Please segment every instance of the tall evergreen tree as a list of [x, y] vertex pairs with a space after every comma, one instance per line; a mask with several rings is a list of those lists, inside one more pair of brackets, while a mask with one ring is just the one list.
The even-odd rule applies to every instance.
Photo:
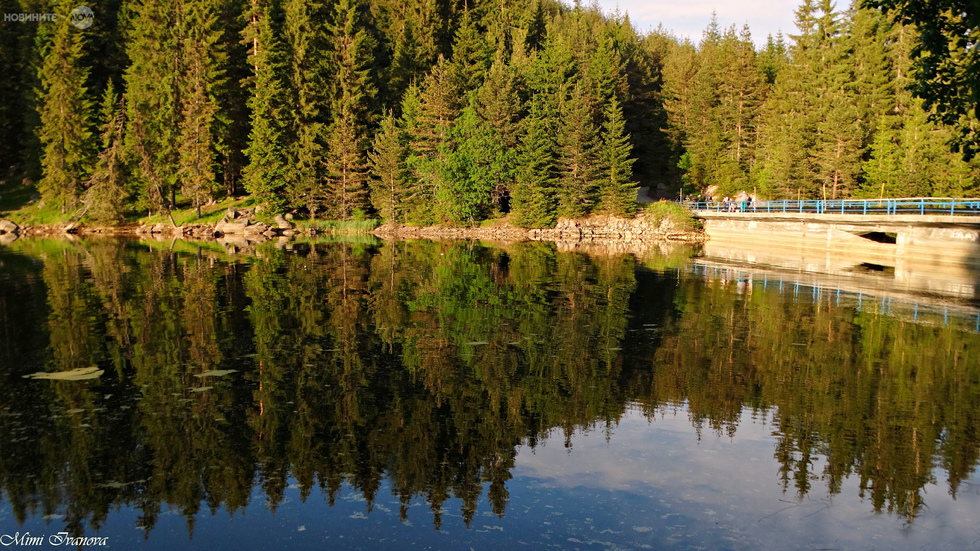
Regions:
[[532, 102], [528, 116], [523, 120], [524, 128], [523, 138], [520, 153], [520, 163], [511, 199], [511, 205], [514, 221], [518, 225], [526, 227], [549, 227], [554, 225], [556, 218], [557, 202], [555, 186], [555, 153], [557, 146], [554, 133], [549, 122], [548, 110], [541, 97]]
[[249, 101], [252, 123], [252, 127], [246, 152], [249, 162], [243, 173], [243, 179], [246, 190], [274, 210], [281, 210], [283, 203], [282, 194], [285, 188], [287, 153], [283, 135], [285, 126], [283, 118], [285, 95], [283, 88], [283, 60], [280, 42], [273, 24], [272, 5], [265, 0], [253, 0], [248, 16], [248, 25], [243, 33], [246, 43], [250, 46], [249, 60], [253, 70], [252, 93]]
[[182, 20], [182, 44], [184, 76], [181, 83], [182, 115], [180, 123], [179, 168], [182, 194], [190, 198], [199, 218], [202, 204], [211, 198], [217, 187], [215, 169], [217, 152], [220, 147], [219, 139], [216, 135], [219, 106], [217, 93], [224, 80], [223, 62], [227, 61], [220, 46], [221, 31], [219, 27], [218, 4], [212, 0], [186, 4]]
[[625, 125], [622, 110], [614, 97], [606, 106], [602, 134], [601, 159], [602, 159], [599, 189], [599, 211], [620, 216], [632, 217], [636, 213], [637, 184], [633, 181], [632, 166], [634, 161], [631, 157], [631, 146], [629, 137], [624, 131]]
[[407, 189], [407, 150], [402, 133], [393, 114], [389, 112], [382, 120], [380, 128], [375, 136], [372, 149], [369, 154], [372, 179], [370, 181], [371, 203], [385, 223], [397, 223], [402, 220], [403, 204]]
[[332, 105], [333, 121], [329, 130], [327, 167], [327, 179], [331, 193], [329, 208], [332, 214], [341, 219], [348, 219], [359, 209], [363, 209], [368, 205], [366, 164], [367, 130], [370, 115], [369, 104], [376, 91], [369, 75], [371, 45], [370, 38], [363, 29], [361, 19], [362, 4], [360, 0], [339, 0], [335, 7], [334, 21], [332, 29], [333, 61], [338, 71], [336, 75], [337, 82]]
[[863, 132], [861, 114], [854, 98], [852, 53], [843, 31], [840, 16], [835, 10], [831, 0], [821, 0], [819, 7], [820, 15], [817, 21], [819, 57], [811, 58], [810, 78], [814, 86], [810, 103], [817, 107], [817, 118], [814, 154], [818, 180], [822, 185], [821, 197], [836, 199], [841, 195], [847, 195], [856, 186], [861, 167]]
[[286, 181], [288, 182], [286, 194], [290, 203], [299, 207], [306, 207], [312, 214], [321, 209], [324, 198], [324, 166], [323, 159], [327, 152], [324, 144], [326, 127], [325, 122], [329, 120], [329, 90], [326, 58], [322, 54], [329, 46], [326, 9], [321, 3], [290, 0], [285, 5], [284, 48], [286, 52], [288, 72], [287, 78], [292, 116], [286, 123], [284, 139], [288, 145]]
[[507, 169], [498, 165], [507, 162], [499, 137], [492, 127], [482, 122], [472, 107], [463, 109], [450, 134], [450, 141], [443, 145], [442, 157], [445, 158], [443, 185], [438, 189], [436, 197], [440, 208], [440, 215], [452, 224], [472, 224], [485, 218], [490, 213], [492, 192], [500, 174]]
[[[434, 200], [440, 194], [439, 189], [444, 186], [446, 153], [451, 130], [461, 108], [458, 88], [454, 84], [449, 63], [441, 56], [421, 87], [415, 126], [410, 134], [410, 144], [411, 152], [409, 163], [413, 176], [422, 187], [419, 193]], [[433, 220], [436, 214], [432, 209], [433, 204], [426, 205], [424, 202], [417, 205], [420, 209], [415, 212], [420, 220]]]
[[463, 15], [459, 28], [456, 34], [450, 64], [450, 71], [457, 87], [461, 92], [465, 93], [476, 90], [482, 83], [490, 64], [491, 54], [483, 33], [479, 30], [470, 10], [466, 10]]
[[[63, 213], [76, 206], [83, 190], [83, 185], [92, 170], [94, 148], [90, 117], [92, 103], [85, 84], [88, 76], [88, 70], [81, 65], [84, 33], [62, 20], [54, 34], [42, 68], [40, 122], [39, 136], [44, 148], [42, 162], [43, 175], [38, 187], [44, 201], [59, 207]], [[63, 1], [58, 9], [66, 13], [73, 9]]]
[[494, 176], [495, 183], [491, 192], [491, 201], [495, 208], [503, 212], [508, 205], [516, 167], [516, 153], [520, 144], [520, 124], [521, 102], [518, 94], [516, 78], [512, 69], [506, 65], [502, 58], [498, 57], [491, 66], [485, 82], [477, 92], [474, 99], [474, 107], [481, 120], [492, 129], [499, 141], [501, 153], [507, 157], [494, 164], [501, 169]]
[[177, 0], [146, 0], [135, 5], [126, 50], [131, 62], [124, 76], [127, 105], [127, 130], [126, 135], [128, 146], [139, 159], [139, 190], [144, 206], [159, 210], [172, 208], [179, 172], [179, 144], [181, 108], [179, 99], [180, 77], [184, 72], [180, 64], [181, 45], [177, 33], [178, 28], [177, 15], [180, 11]]
[[126, 207], [125, 202], [127, 196], [126, 183], [128, 178], [123, 139], [125, 124], [125, 104], [116, 93], [111, 81], [106, 88], [101, 105], [101, 151], [89, 182], [83, 201], [87, 208], [86, 214], [90, 218], [102, 223], [112, 223], [121, 221]]
[[559, 154], [557, 161], [558, 179], [558, 216], [574, 218], [583, 216], [592, 211], [597, 200], [596, 194], [599, 177], [599, 145], [594, 116], [594, 107], [586, 90], [586, 86], [581, 79], [577, 84], [561, 116], [561, 129], [558, 140]]

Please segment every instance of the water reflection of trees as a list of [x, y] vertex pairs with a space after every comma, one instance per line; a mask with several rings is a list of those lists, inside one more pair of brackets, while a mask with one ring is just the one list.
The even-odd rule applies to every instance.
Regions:
[[[4, 256], [6, 279], [0, 293], [0, 361], [0, 484], [20, 521], [33, 514], [64, 513], [70, 531], [103, 524], [110, 510], [124, 504], [137, 508], [148, 532], [164, 507], [182, 513], [191, 525], [200, 508], [236, 510], [246, 506], [257, 484], [275, 509], [293, 476], [305, 501], [317, 488], [333, 503], [345, 482], [363, 494], [370, 510], [385, 479], [405, 511], [419, 495], [430, 505], [437, 528], [446, 499], [459, 498], [468, 525], [484, 491], [497, 515], [504, 515], [518, 444], [532, 445], [551, 434], [613, 425], [631, 402], [652, 413], [685, 401], [696, 428], [735, 434], [744, 408], [775, 412], [776, 454], [784, 487], [803, 497], [818, 476], [836, 493], [844, 477], [855, 473], [875, 508], [914, 518], [936, 465], [945, 469], [952, 494], [977, 463], [980, 345], [974, 336], [835, 306], [828, 301], [792, 301], [771, 292], [738, 293], [721, 285], [638, 270], [632, 256], [591, 258], [580, 254], [560, 254], [547, 244], [518, 244], [502, 249], [459, 243], [320, 244], [292, 254], [269, 248], [250, 264], [96, 240], [83, 246], [33, 242], [25, 252], [44, 261], [40, 266], [25, 256]], [[94, 365], [107, 371], [97, 382], [27, 381], [20, 376], [36, 371], [60, 371]], [[819, 457], [827, 467], [811, 473]]]

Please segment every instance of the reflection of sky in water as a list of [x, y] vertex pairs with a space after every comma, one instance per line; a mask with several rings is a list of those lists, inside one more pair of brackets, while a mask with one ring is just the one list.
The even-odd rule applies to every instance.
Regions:
[[[784, 494], [778, 477], [778, 465], [773, 459], [774, 443], [769, 427], [745, 412], [734, 439], [703, 429], [700, 440], [683, 410], [676, 416], [658, 417], [651, 423], [639, 413], [628, 413], [614, 430], [608, 444], [602, 430], [573, 437], [571, 454], [554, 438], [531, 454], [527, 449], [519, 457], [516, 475], [537, 490], [581, 498], [591, 510], [615, 511], [623, 535], [608, 538], [614, 542], [646, 542], [656, 548], [763, 549], [980, 549], [980, 480], [975, 476], [963, 483], [955, 501], [947, 493], [943, 471], [936, 469], [937, 485], [926, 485], [924, 494], [927, 505], [911, 527], [894, 515], [874, 513], [870, 501], [860, 499], [856, 477], [845, 480], [840, 495], [828, 496], [825, 485], [814, 483], [809, 494], [801, 501], [796, 500], [793, 487]], [[631, 530], [646, 533], [646, 538], [620, 539]], [[822, 462], [816, 463], [811, 472], [822, 473]]]
[[[442, 530], [433, 530], [430, 507], [420, 499], [413, 500], [406, 523], [399, 522], [399, 501], [384, 486], [370, 514], [361, 495], [346, 485], [333, 508], [316, 489], [303, 504], [296, 486], [286, 489], [286, 498], [273, 515], [267, 510], [261, 489], [256, 488], [247, 510], [231, 516], [221, 509], [213, 516], [205, 510], [197, 515], [192, 540], [188, 540], [186, 519], [176, 513], [164, 513], [146, 541], [132, 509], [111, 515], [99, 535], [110, 535], [110, 549], [222, 549], [232, 545], [237, 549], [409, 548], [464, 549], [534, 548], [599, 549], [775, 549], [857, 549], [861, 550], [980, 549], [980, 481], [976, 476], [964, 482], [955, 501], [947, 494], [943, 471], [935, 472], [938, 485], [925, 486], [926, 507], [911, 527], [892, 514], [874, 514], [871, 503], [860, 498], [854, 476], [845, 481], [840, 495], [828, 497], [825, 485], [815, 482], [809, 495], [801, 501], [781, 490], [769, 426], [745, 413], [733, 440], [706, 428], [699, 439], [683, 409], [650, 422], [639, 413], [627, 413], [607, 441], [603, 427], [571, 437], [572, 451], [565, 449], [560, 432], [535, 449], [522, 448], [509, 487], [510, 499], [503, 519], [494, 515], [484, 497], [468, 531], [459, 512], [460, 500], [450, 499], [444, 504]], [[0, 533], [26, 532], [46, 536], [62, 529], [57, 519], [46, 525], [39, 515], [17, 527], [5, 502], [0, 509]], [[820, 473], [823, 465], [815, 464], [812, 472]]]

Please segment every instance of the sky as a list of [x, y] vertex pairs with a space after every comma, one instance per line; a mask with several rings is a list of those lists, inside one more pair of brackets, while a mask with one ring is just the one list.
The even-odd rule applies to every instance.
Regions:
[[747, 22], [757, 45], [764, 44], [769, 33], [774, 35], [781, 30], [784, 35], [795, 33], [794, 12], [801, 0], [627, 0], [597, 0], [599, 4], [606, 13], [612, 13], [618, 8], [619, 12], [628, 14], [633, 25], [639, 32], [652, 30], [662, 23], [664, 28], [673, 32], [678, 37], [686, 37], [698, 42], [710, 20], [712, 12], [716, 12], [722, 30], [733, 24], [739, 29]]

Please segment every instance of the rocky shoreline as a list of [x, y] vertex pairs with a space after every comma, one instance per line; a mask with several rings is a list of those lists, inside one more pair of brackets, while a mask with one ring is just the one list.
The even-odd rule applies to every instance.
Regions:
[[[696, 244], [705, 242], [705, 233], [700, 229], [677, 228], [669, 219], [656, 219], [640, 216], [631, 220], [607, 216], [596, 216], [585, 219], [560, 219], [554, 228], [533, 229], [507, 225], [468, 227], [383, 225], [370, 232], [382, 239], [471, 239], [501, 242], [532, 241], [551, 241], [563, 244], [563, 248], [606, 248], [610, 246], [628, 250], [647, 244], [666, 241]], [[299, 230], [286, 218], [277, 215], [274, 226], [256, 221], [254, 211], [230, 209], [217, 224], [194, 224], [178, 226], [170, 224], [101, 226], [73, 226], [44, 225], [21, 227], [7, 220], [0, 221], [0, 243], [10, 242], [18, 238], [96, 235], [113, 236], [131, 236], [143, 239], [173, 239], [234, 242], [238, 246], [261, 243], [271, 239], [288, 240], [300, 235], [314, 236], [327, 233], [314, 228]], [[335, 231], [331, 233], [349, 233], [353, 232]]]

